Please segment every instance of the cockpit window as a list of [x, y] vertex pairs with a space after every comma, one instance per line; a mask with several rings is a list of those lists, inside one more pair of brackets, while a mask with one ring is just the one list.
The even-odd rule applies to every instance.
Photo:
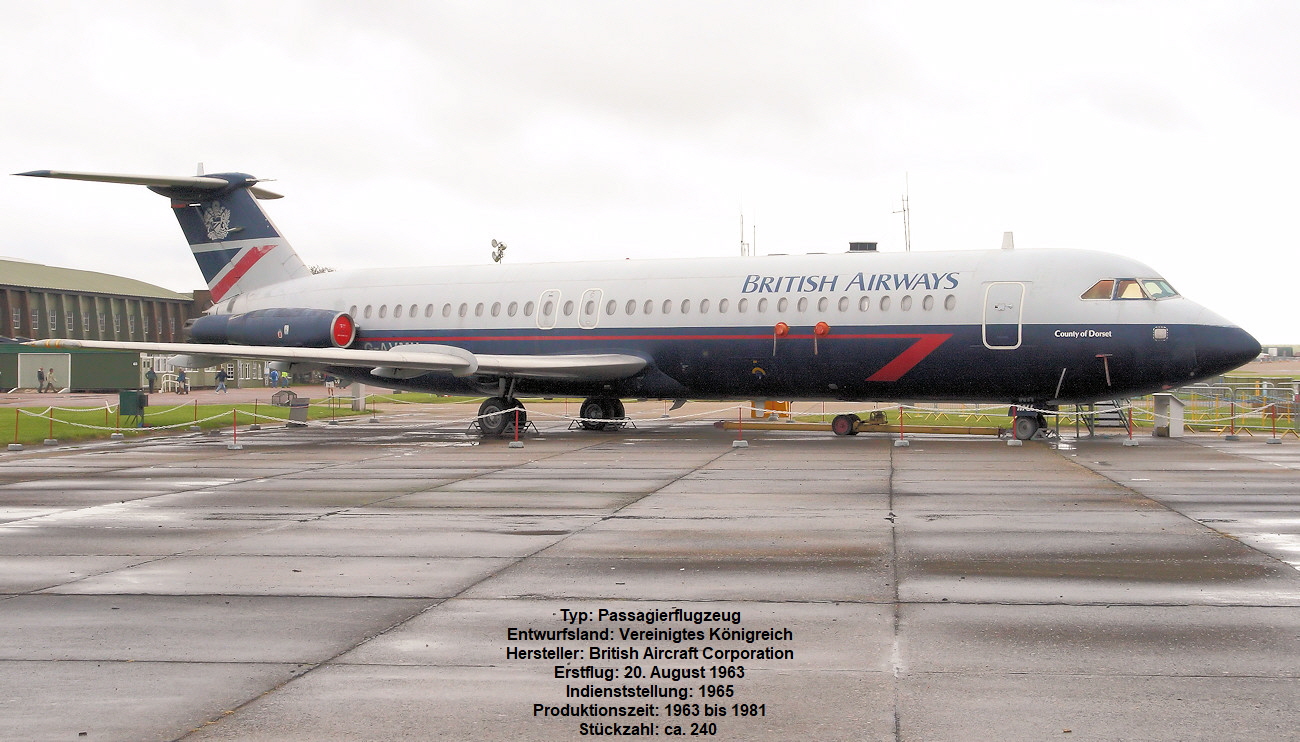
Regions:
[[1120, 300], [1138, 300], [1148, 298], [1141, 285], [1136, 279], [1119, 279], [1116, 286], [1114, 298]]
[[1127, 278], [1118, 279], [1101, 279], [1083, 293], [1080, 298], [1086, 300], [1159, 300], [1180, 296], [1166, 280], [1155, 278], [1139, 279]]
[[1178, 292], [1167, 282], [1162, 279], [1155, 278], [1151, 279], [1142, 279], [1141, 283], [1146, 292], [1152, 299], [1159, 300], [1178, 296]]
[[1104, 279], [1099, 281], [1081, 295], [1081, 298], [1085, 300], [1109, 300], [1112, 295], [1114, 284], [1113, 279]]

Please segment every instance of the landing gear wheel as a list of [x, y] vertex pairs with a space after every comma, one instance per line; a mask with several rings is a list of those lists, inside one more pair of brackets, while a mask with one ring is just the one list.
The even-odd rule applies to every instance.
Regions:
[[1013, 430], [1016, 439], [1023, 441], [1032, 439], [1038, 431], [1040, 426], [1038, 418], [1029, 416], [1018, 416], [1014, 419]]
[[509, 400], [499, 397], [492, 397], [485, 400], [479, 408], [477, 423], [484, 435], [502, 435], [509, 425], [513, 423], [514, 412], [509, 413], [505, 412], [513, 407]]
[[580, 407], [579, 415], [582, 419], [580, 425], [587, 430], [603, 430], [607, 424], [603, 421], [609, 417], [603, 398], [587, 398]]
[[841, 414], [834, 417], [831, 424], [831, 429], [834, 434], [838, 436], [849, 436], [858, 434], [857, 426], [860, 421], [857, 415], [851, 414]]
[[613, 421], [622, 420], [625, 416], [625, 409], [621, 400], [616, 398], [602, 398], [601, 401], [605, 413], [605, 417]]

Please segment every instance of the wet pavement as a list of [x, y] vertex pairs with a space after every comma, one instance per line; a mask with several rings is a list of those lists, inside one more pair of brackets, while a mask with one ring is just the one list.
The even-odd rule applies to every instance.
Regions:
[[[969, 740], [1289, 738], [1300, 728], [1300, 442], [1147, 439], [1125, 448], [1119, 438], [1008, 447], [1002, 440], [917, 437], [904, 449], [885, 437], [747, 432], [748, 449], [706, 423], [649, 420], [634, 430], [583, 434], [548, 420], [517, 449], [431, 424], [465, 414], [462, 407], [244, 434], [233, 451], [228, 436], [195, 435], [0, 453], [0, 738], [89, 740], [564, 739], [632, 732], [739, 739]], [[559, 634], [579, 631], [610, 631], [607, 639]]]

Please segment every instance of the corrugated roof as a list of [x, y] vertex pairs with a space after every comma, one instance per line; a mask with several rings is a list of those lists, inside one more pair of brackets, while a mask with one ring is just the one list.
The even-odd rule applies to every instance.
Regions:
[[171, 291], [155, 285], [129, 278], [91, 271], [57, 267], [23, 261], [0, 258], [0, 285], [22, 288], [44, 289], [78, 293], [88, 293], [145, 298], [190, 301], [192, 296]]

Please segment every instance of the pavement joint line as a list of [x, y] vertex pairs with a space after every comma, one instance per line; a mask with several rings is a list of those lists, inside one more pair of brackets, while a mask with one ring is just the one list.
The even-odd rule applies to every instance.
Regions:
[[[1199, 527], [1236, 543], [1271, 561], [1276, 562], [1292, 570], [1300, 570], [1297, 566], [1276, 555], [1271, 554], [1256, 546], [1243, 541], [1241, 537], [1217, 528], [1210, 522], [1206, 522], [1179, 510], [1152, 496], [1135, 489], [1130, 485], [1133, 480], [1124, 483], [1115, 477], [1128, 474], [1130, 468], [1103, 461], [1094, 461], [1095, 464], [1109, 466], [1113, 474], [1085, 466], [1076, 457], [1061, 455], [1063, 459], [1086, 471], [1111, 482], [1136, 496], [1152, 502], [1164, 510], [1192, 523]], [[1260, 464], [1269, 463], [1253, 456], [1184, 438], [1176, 441], [1181, 446], [1194, 446], [1236, 459], [1245, 458]], [[1051, 449], [1060, 454], [1059, 449]]]
[[895, 513], [895, 493], [894, 480], [897, 469], [895, 461], [895, 447], [891, 445], [886, 449], [888, 468], [888, 475], [886, 483], [888, 520], [890, 524], [890, 580], [892, 588], [891, 608], [892, 612], [891, 631], [892, 636], [890, 681], [892, 702], [892, 726], [893, 736], [896, 742], [902, 740], [901, 697], [900, 676], [903, 671], [901, 640], [901, 595], [899, 586], [898, 551], [898, 518]]
[[[502, 573], [506, 570], [566, 539], [591, 527], [594, 523], [577, 531], [569, 533], [557, 540], [530, 553], [522, 555], [479, 579], [467, 585], [454, 595], [437, 598], [377, 632], [362, 637], [361, 640], [314, 664], [306, 665], [303, 671], [295, 674], [215, 716], [211, 717], [176, 739], [178, 742], [197, 732], [233, 717], [242, 709], [304, 677], [323, 667], [333, 666], [339, 658], [358, 649], [377, 638], [384, 636]], [[486, 476], [492, 473], [511, 470], [540, 461], [580, 452], [603, 444], [603, 442], [595, 442], [573, 449], [561, 450], [540, 458], [532, 458], [527, 461], [514, 463], [465, 478], [470, 479]], [[619, 507], [620, 510], [654, 493], [650, 492]], [[707, 463], [729, 452], [729, 448]], [[382, 459], [386, 456], [377, 456], [373, 459]], [[397, 496], [383, 498], [384, 500], [393, 499]], [[399, 455], [394, 453], [387, 456]]]

